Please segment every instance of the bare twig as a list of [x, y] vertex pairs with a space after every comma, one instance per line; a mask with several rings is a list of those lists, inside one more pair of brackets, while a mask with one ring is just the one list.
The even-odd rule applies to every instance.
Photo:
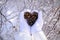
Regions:
[[50, 24], [53, 19], [53, 18], [56, 14], [57, 12], [60, 8], [59, 6], [55, 11], [54, 13], [55, 13], [49, 23]]
[[[49, 31], [55, 30], [55, 26], [57, 22], [58, 22], [60, 18], [59, 19], [60, 14], [58, 15], [56, 16], [58, 16], [57, 20], [53, 25], [53, 29]], [[60, 9], [60, 8], [59, 6], [56, 10], [54, 15], [52, 16], [54, 17], [59, 9]], [[49, 23], [50, 24], [53, 19], [53, 17]], [[49, 33], [46, 35], [49, 35], [50, 31]]]
[[0, 13], [8, 22], [12, 24], [12, 26], [13, 26], [12, 22], [8, 20], [5, 16], [5, 15], [2, 14], [0, 10]]

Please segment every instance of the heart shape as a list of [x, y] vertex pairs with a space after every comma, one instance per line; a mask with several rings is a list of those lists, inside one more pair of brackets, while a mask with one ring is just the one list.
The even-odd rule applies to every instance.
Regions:
[[29, 26], [31, 26], [35, 23], [38, 18], [38, 13], [36, 12], [31, 13], [29, 12], [25, 12], [24, 15], [25, 20], [26, 19]]

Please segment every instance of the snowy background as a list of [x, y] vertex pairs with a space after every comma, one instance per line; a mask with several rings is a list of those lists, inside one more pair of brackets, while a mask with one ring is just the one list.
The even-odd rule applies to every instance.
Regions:
[[[0, 0], [0, 40], [11, 40], [15, 40], [15, 36], [14, 35], [19, 33], [19, 13], [25, 9], [29, 9], [33, 10], [33, 9], [37, 10], [41, 11], [39, 10], [43, 11], [43, 15], [44, 23], [43, 21], [44, 25], [43, 23], [43, 28], [42, 28], [45, 34], [48, 39], [49, 40], [60, 40], [60, 0]], [[9, 11], [8, 12], [8, 10], [9, 10]], [[2, 14], [1, 15], [1, 13], [2, 13]], [[8, 15], [8, 13], [9, 13], [9, 14]], [[13, 15], [13, 13], [14, 13], [14, 14]], [[2, 21], [2, 19], [3, 19], [3, 20]], [[7, 26], [7, 24], [8, 24], [8, 25]], [[8, 26], [9, 26], [9, 27], [8, 28]], [[21, 32], [21, 34], [22, 34], [22, 33]], [[8, 38], [9, 38], [10, 39], [8, 39]]]

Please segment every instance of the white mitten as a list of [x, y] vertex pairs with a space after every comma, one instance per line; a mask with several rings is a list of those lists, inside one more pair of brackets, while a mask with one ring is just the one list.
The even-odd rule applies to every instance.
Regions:
[[[20, 13], [20, 33], [19, 34], [20, 38], [24, 38], [20, 40], [31, 40], [29, 39], [34, 40], [47, 40], [46, 36], [45, 35], [42, 30], [43, 25], [42, 12], [41, 10], [40, 12], [36, 10], [32, 10], [26, 9]], [[27, 23], [28, 22], [26, 21], [30, 19], [28, 19], [26, 20], [24, 17], [24, 12], [30, 12], [31, 14], [30, 15], [32, 15], [31, 17], [32, 19], [33, 16], [34, 15], [36, 15], [32, 13], [34, 12], [38, 13], [38, 15], [37, 19], [34, 24], [31, 24], [31, 25]], [[34, 19], [33, 17], [32, 21]], [[31, 16], [29, 16], [27, 16], [29, 17]], [[29, 22], [30, 22], [31, 21], [29, 21]], [[21, 36], [21, 34], [22, 34], [22, 35]]]

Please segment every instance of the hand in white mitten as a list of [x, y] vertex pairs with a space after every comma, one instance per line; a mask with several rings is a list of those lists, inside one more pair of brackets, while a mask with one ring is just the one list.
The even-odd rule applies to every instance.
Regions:
[[[20, 33], [20, 37], [23, 37], [24, 38], [24, 40], [27, 39], [27, 40], [30, 40], [27, 37], [30, 37], [30, 39], [33, 39], [33, 40], [47, 40], [46, 36], [45, 36], [45, 34], [43, 33], [42, 28], [43, 27], [42, 11], [39, 12], [37, 10], [33, 10], [33, 11], [27, 9], [25, 10], [20, 13], [20, 32], [22, 32]], [[38, 18], [36, 17], [37, 20], [34, 20], [33, 15], [34, 17], [36, 16], [33, 12], [37, 12], [37, 16], [38, 16]], [[25, 13], [24, 12], [27, 12], [27, 14], [25, 15]], [[25, 35], [25, 39], [23, 35]], [[22, 33], [22, 36], [21, 36], [21, 33]], [[30, 35], [31, 33], [32, 35]], [[33, 22], [35, 22], [33, 23]], [[35, 15], [35, 16], [34, 15]], [[24, 16], [25, 16], [25, 17]], [[32, 18], [32, 19], [31, 18]], [[30, 22], [31, 21], [31, 22]], [[32, 23], [32, 24], [31, 23]], [[28, 36], [29, 35], [29, 36]]]

